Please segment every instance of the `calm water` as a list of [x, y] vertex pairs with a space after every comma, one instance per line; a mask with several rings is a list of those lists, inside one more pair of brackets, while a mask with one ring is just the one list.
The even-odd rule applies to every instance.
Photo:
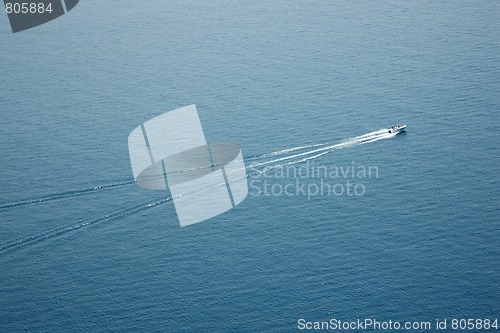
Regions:
[[[199, 2], [191, 1], [106, 2], [86, 0], [68, 14], [52, 22], [16, 35], [8, 32], [5, 16], [1, 17], [0, 52], [2, 81], [0, 96], [2, 127], [0, 134], [0, 332], [39, 331], [284, 332], [297, 331], [297, 320], [350, 320], [368, 317], [384, 320], [434, 320], [438, 318], [498, 318], [500, 314], [499, 129], [500, 89], [499, 1], [384, 2], [316, 1]], [[198, 225], [180, 229], [172, 201], [161, 203], [169, 194], [139, 189], [132, 182], [126, 138], [133, 128], [158, 114], [196, 102], [208, 141], [226, 140], [239, 143], [247, 157], [303, 145], [336, 142], [403, 122], [409, 125], [407, 134], [332, 152], [314, 160], [317, 166], [361, 165], [378, 167], [380, 177], [361, 180], [367, 191], [363, 196], [249, 196], [238, 208]], [[270, 179], [275, 184], [285, 184], [291, 179]]]

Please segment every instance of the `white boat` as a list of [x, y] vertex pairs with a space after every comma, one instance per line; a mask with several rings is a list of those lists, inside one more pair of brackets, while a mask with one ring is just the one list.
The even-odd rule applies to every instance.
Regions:
[[395, 134], [402, 132], [406, 130], [407, 125], [401, 124], [400, 125], [396, 125], [392, 127], [387, 131], [390, 133], [397, 133]]

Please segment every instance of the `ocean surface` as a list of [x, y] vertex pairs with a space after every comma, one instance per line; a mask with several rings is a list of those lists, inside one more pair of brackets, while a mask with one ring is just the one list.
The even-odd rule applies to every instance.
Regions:
[[[382, 321], [429, 321], [467, 318], [500, 319], [500, 39], [500, 1], [249, 1], [109, 1], [85, 0], [62, 18], [17, 34], [10, 33], [6, 14], [0, 14], [0, 116], [0, 332], [298, 332], [298, 320], [321, 321], [373, 318]], [[237, 208], [196, 225], [181, 228], [168, 191], [148, 191], [134, 185], [127, 145], [128, 134], [143, 122], [165, 112], [195, 103], [208, 141], [228, 141], [240, 144], [248, 166], [257, 161], [276, 165], [273, 159], [323, 148], [366, 134], [376, 139], [345, 145], [302, 163], [300, 157], [290, 159], [295, 167], [375, 168], [378, 172], [368, 177], [279, 177], [273, 169], [266, 178], [249, 175], [250, 194]], [[319, 195], [258, 193], [264, 179], [276, 189], [298, 181], [307, 185], [325, 182], [361, 184], [357, 195]], [[379, 138], [374, 133], [398, 123], [408, 124], [407, 133]]]

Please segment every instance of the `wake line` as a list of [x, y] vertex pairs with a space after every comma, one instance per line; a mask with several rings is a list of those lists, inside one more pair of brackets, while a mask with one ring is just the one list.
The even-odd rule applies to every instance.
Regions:
[[332, 144], [330, 143], [321, 143], [323, 144], [318, 144], [308, 145], [291, 148], [280, 150], [275, 152], [267, 153], [262, 154], [253, 156], [246, 159], [244, 160], [249, 161], [265, 157], [280, 155], [291, 152], [301, 150], [318, 147], [321, 146], [327, 146]]
[[[112, 189], [116, 189], [129, 186], [135, 184], [135, 180], [126, 180], [116, 183], [101, 185], [90, 188], [79, 189], [63, 192], [50, 194], [39, 198], [22, 200], [17, 202], [7, 203], [0, 206], [0, 211], [12, 208], [23, 206], [43, 203], [53, 201], [69, 198], [78, 197], [96, 193], [99, 192]], [[248, 158], [245, 160], [256, 160], [264, 157], [280, 155], [290, 152], [321, 146], [329, 145], [329, 143], [308, 145], [285, 149], [274, 152], [257, 155]], [[211, 168], [218, 165], [210, 165], [194, 169], [187, 169], [181, 171], [193, 171], [206, 168]], [[146, 180], [155, 180], [155, 177], [151, 177]], [[163, 175], [162, 177], [157, 179], [163, 179]]]
[[[358, 144], [364, 144], [377, 141], [395, 136], [395, 133], [388, 133], [388, 130], [383, 129], [378, 131], [373, 132], [346, 140], [341, 143], [314, 150], [277, 159], [270, 161], [249, 166], [245, 168], [246, 170], [250, 169], [251, 172], [247, 172], [245, 177], [233, 179], [233, 181], [238, 181], [249, 178], [286, 165], [290, 165], [304, 162], [315, 159], [342, 148], [351, 147]], [[180, 196], [192, 194], [197, 192], [206, 191], [221, 186], [226, 186], [226, 182], [223, 182], [218, 184], [179, 195]], [[304, 157], [298, 160], [281, 163], [265, 167], [261, 170], [251, 169], [254, 167], [296, 158], [299, 157]], [[319, 153], [315, 155], [307, 156], [315, 153]], [[239, 170], [234, 170], [231, 172], [235, 172]]]
[[51, 194], [37, 199], [26, 200], [5, 204], [0, 206], [0, 210], [22, 206], [41, 203], [68, 198], [69, 197], [77, 197], [95, 193], [99, 191], [114, 189], [129, 186], [135, 183], [134, 181], [124, 181], [118, 183], [102, 185], [91, 188], [84, 189], [80, 189], [64, 192]]
[[[313, 150], [280, 158], [249, 165], [247, 168], [253, 168], [266, 165], [273, 163], [289, 160], [308, 155], [349, 147], [356, 144], [362, 144], [377, 141], [383, 138], [391, 137], [395, 134], [388, 133], [388, 129], [382, 129], [348, 139], [336, 144], [326, 143], [307, 145], [284, 149], [273, 152], [253, 156], [244, 160], [247, 161], [253, 161], [268, 157], [283, 155], [298, 151], [314, 148]], [[135, 184], [134, 180], [125, 180], [115, 183], [102, 185], [91, 188], [79, 189], [58, 193], [54, 193], [39, 198], [22, 200], [17, 202], [7, 203], [0, 206], [0, 211], [8, 209], [60, 200], [68, 198], [74, 198], [87, 195], [95, 194], [104, 191], [118, 189], [125, 187], [131, 186]], [[193, 171], [191, 169], [183, 171]], [[213, 166], [207, 166], [208, 169]], [[324, 155], [320, 154], [318, 157]]]
[[34, 235], [21, 239], [9, 242], [1, 247], [0, 248], [0, 254], [20, 247], [31, 246], [46, 240], [61, 236], [67, 233], [72, 232], [84, 227], [107, 221], [110, 221], [121, 217], [130, 215], [152, 207], [154, 207], [172, 200], [172, 196], [167, 198], [161, 199], [151, 203], [150, 201], [132, 207], [127, 209], [120, 209], [110, 213], [103, 215], [99, 217], [83, 219], [73, 225], [56, 228], [44, 233], [45, 234]]
[[[251, 176], [261, 174], [271, 170], [279, 168], [287, 165], [291, 165], [301, 163], [318, 158], [325, 155], [342, 148], [346, 148], [351, 146], [353, 145], [343, 145], [345, 146], [341, 146], [324, 150], [320, 153], [312, 156], [305, 157], [296, 161], [291, 161], [275, 165], [265, 167], [265, 168], [259, 171], [249, 174], [249, 176]], [[378, 139], [374, 139], [374, 141], [377, 141], [384, 138], [376, 138]], [[299, 154], [302, 155], [304, 154]]]
[[[340, 149], [350, 147], [354, 145], [368, 143], [377, 141], [382, 139], [389, 138], [397, 134], [392, 133], [388, 133], [388, 130], [384, 129], [379, 130], [359, 136], [349, 139], [337, 144], [331, 145], [321, 148], [316, 149], [302, 153], [296, 154], [265, 162], [255, 164], [248, 167], [256, 167], [266, 165], [268, 164], [297, 158], [298, 157], [305, 156], [320, 152], [324, 152], [328, 153]], [[324, 154], [320, 154], [317, 157], [325, 155]], [[305, 161], [310, 159], [300, 160]]]
[[[142, 211], [149, 208], [154, 207], [179, 197], [202, 191], [206, 191], [219, 186], [226, 186], [225, 182], [206, 188], [199, 189], [172, 197], [172, 196], [152, 202], [145, 202], [127, 209], [119, 209], [99, 217], [82, 219], [74, 224], [67, 226], [56, 228], [42, 234], [34, 235], [20, 239], [11, 241], [0, 247], [0, 253], [2, 253], [22, 247], [34, 245], [44, 241], [52, 239], [77, 230], [84, 227], [103, 222], [110, 221]], [[295, 164], [318, 158], [339, 149], [353, 146], [359, 144], [365, 144], [392, 137], [396, 134], [381, 130], [350, 139], [334, 145], [328, 145], [325, 147], [316, 149], [306, 152], [273, 160], [255, 165], [251, 165], [246, 168], [252, 170], [252, 172], [247, 172], [245, 176], [234, 180], [236, 181], [248, 178], [287, 165]], [[287, 162], [269, 165], [260, 170], [250, 169], [255, 167], [283, 161]], [[296, 147], [291, 150], [287, 148], [287, 152], [300, 150], [302, 147]], [[119, 184], [132, 184], [135, 182], [125, 182]], [[291, 159], [295, 159], [300, 156], [299, 160], [286, 161]], [[313, 145], [317, 147], [322, 145]], [[267, 154], [275, 154], [277, 152]], [[113, 187], [113, 183], [109, 187]], [[284, 150], [278, 152], [284, 152]]]

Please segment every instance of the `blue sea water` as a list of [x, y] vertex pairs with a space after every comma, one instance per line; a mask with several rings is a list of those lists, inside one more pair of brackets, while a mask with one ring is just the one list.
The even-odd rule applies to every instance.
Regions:
[[[456, 318], [500, 318], [500, 251], [499, 134], [500, 88], [499, 1], [270, 1], [238, 2], [107, 1], [84, 0], [68, 14], [36, 28], [14, 34], [3, 28], [0, 38], [1, 77], [0, 104], [2, 123], [0, 134], [0, 332], [64, 332], [286, 332], [297, 331], [297, 321], [351, 320], [367, 318], [398, 321], [431, 321]], [[407, 134], [331, 152], [314, 160], [316, 166], [377, 166], [379, 177], [360, 179], [367, 191], [361, 196], [250, 195], [235, 209], [199, 224], [181, 229], [167, 192], [148, 191], [133, 185], [126, 138], [132, 129], [154, 116], [195, 102], [208, 140], [238, 142], [246, 157], [302, 146], [338, 142], [399, 123], [409, 124]], [[290, 179], [269, 179], [274, 184], [286, 184]], [[5, 29], [8, 20], [2, 15], [0, 25]]]

